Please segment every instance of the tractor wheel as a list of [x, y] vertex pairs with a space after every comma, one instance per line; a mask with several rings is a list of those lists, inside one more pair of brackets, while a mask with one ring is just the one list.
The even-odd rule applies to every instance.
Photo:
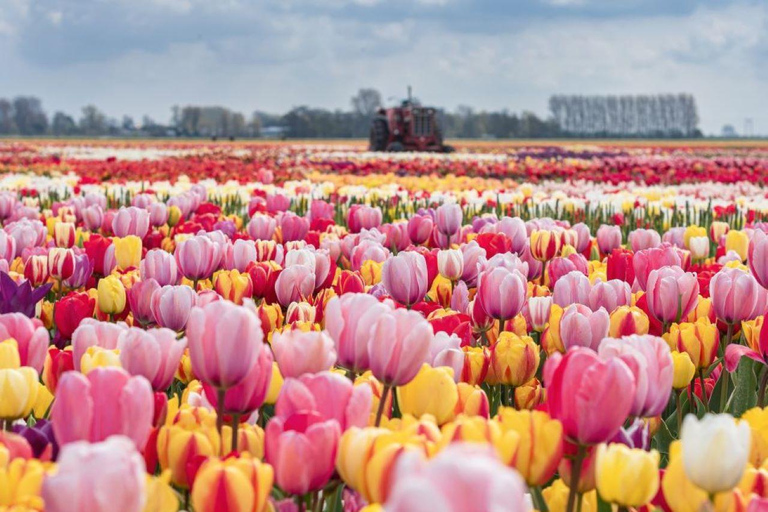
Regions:
[[405, 149], [404, 145], [400, 142], [398, 141], [397, 141], [390, 143], [386, 150], [389, 152], [401, 152], [405, 151]]
[[443, 145], [442, 148], [442, 152], [445, 153], [453, 153], [455, 152], [455, 148], [453, 146], [449, 145]]
[[369, 138], [369, 151], [385, 151], [387, 148], [387, 142], [389, 137], [387, 121], [385, 117], [377, 117], [372, 120]]

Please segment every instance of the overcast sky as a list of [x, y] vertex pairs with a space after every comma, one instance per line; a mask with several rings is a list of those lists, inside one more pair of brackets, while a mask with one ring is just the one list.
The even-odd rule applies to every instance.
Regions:
[[407, 83], [424, 102], [453, 109], [461, 103], [479, 109], [529, 110], [546, 115], [548, 97], [554, 93], [602, 94], [688, 92], [695, 94], [704, 131], [717, 134], [729, 122], [741, 133], [746, 116], [753, 118], [756, 132], [768, 134], [768, 0], [133, 0], [0, 0], [0, 96], [31, 94], [41, 97], [47, 111], [61, 110], [78, 115], [83, 104], [94, 103], [111, 116], [148, 114], [159, 121], [168, 121], [171, 104], [220, 104], [248, 113], [256, 109], [280, 113], [300, 104], [345, 109], [358, 87], [373, 86], [386, 97], [403, 97]]

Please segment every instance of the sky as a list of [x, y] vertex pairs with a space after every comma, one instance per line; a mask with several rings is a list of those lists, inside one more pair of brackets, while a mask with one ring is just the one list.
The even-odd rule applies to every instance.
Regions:
[[374, 87], [393, 102], [403, 97], [409, 83], [422, 102], [452, 110], [462, 104], [478, 109], [528, 110], [545, 116], [550, 94], [633, 94], [691, 92], [697, 99], [703, 132], [718, 135], [725, 123], [742, 133], [746, 117], [752, 119], [755, 133], [768, 134], [768, 0], [157, 0], [0, 0], [0, 96], [36, 95], [50, 115], [57, 109], [78, 116], [82, 106], [92, 102], [113, 118], [129, 114], [138, 121], [146, 113], [158, 121], [168, 121], [172, 104], [222, 105], [247, 113], [257, 110], [280, 113], [300, 105], [349, 109], [351, 96], [361, 87]]

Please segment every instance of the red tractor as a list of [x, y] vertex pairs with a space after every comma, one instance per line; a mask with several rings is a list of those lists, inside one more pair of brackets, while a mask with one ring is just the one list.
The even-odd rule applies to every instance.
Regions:
[[387, 109], [380, 108], [372, 121], [369, 139], [369, 151], [378, 151], [401, 152], [405, 151], [422, 152], [438, 152], [449, 153], [454, 151], [454, 147], [443, 144], [443, 135], [437, 117], [437, 112], [435, 108], [423, 107], [411, 98], [410, 86], [408, 92], [408, 99], [403, 101], [401, 106]]

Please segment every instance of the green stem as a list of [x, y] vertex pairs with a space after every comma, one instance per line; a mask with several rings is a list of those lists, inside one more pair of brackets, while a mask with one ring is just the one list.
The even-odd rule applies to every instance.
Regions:
[[681, 399], [681, 392], [675, 391], [676, 410], [677, 426], [677, 432], [678, 438], [680, 437], [683, 415], [682, 416]]
[[232, 439], [231, 443], [233, 452], [237, 452], [239, 443], [238, 432], [240, 421], [240, 414], [232, 414]]
[[389, 384], [384, 384], [380, 401], [375, 420], [375, 426], [379, 428], [386, 401], [388, 397], [391, 387]]
[[569, 492], [566, 512], [574, 512], [578, 494], [578, 485], [583, 461], [586, 455], [586, 446], [582, 445], [578, 445], [577, 452], [575, 457], [572, 462], [571, 471], [571, 475], [569, 487]]
[[699, 377], [702, 395], [702, 401], [705, 407], [705, 411], [709, 413], [709, 399], [706, 392], [704, 376], [703, 369], [699, 369]]
[[[720, 406], [721, 412], [727, 412], [728, 386], [729, 388], [730, 375], [727, 371], [724, 364], [723, 365], [720, 378], [723, 379], [721, 383], [721, 389]], [[722, 343], [721, 344], [721, 352], [720, 356], [724, 359], [726, 349], [727, 345], [731, 342], [733, 330], [733, 324], [728, 323], [727, 331]]]
[[224, 406], [226, 391], [224, 388], [217, 388], [217, 408], [216, 427], [219, 437], [221, 448], [221, 455], [224, 455], [224, 446], [222, 432], [223, 432], [224, 416]]
[[757, 401], [757, 406], [763, 409], [765, 400], [766, 386], [768, 386], [768, 371], [764, 370], [763, 374], [760, 381], [758, 396]]

